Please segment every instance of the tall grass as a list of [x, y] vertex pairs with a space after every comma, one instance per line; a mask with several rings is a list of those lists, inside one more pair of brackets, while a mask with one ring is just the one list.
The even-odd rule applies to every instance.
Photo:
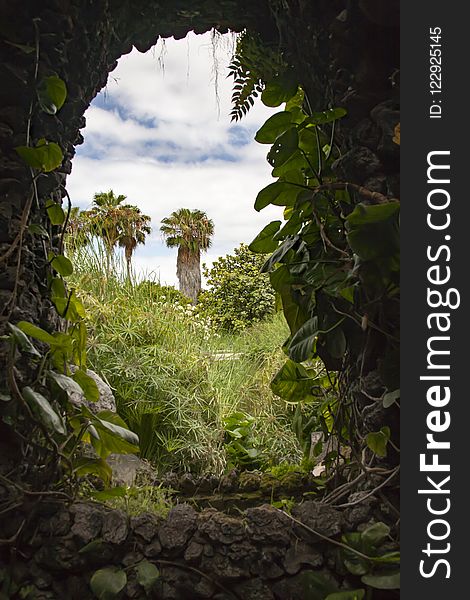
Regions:
[[[295, 461], [300, 458], [300, 451], [291, 426], [291, 415], [283, 402], [271, 393], [268, 383], [285, 359], [280, 347], [287, 336], [287, 327], [281, 314], [238, 335], [221, 335], [214, 331], [203, 317], [194, 314], [192, 307], [170, 300], [164, 287], [133, 284], [117, 273], [107, 279], [103, 276], [101, 258], [98, 254], [83, 252], [86, 262], [75, 256], [74, 263], [78, 265], [73, 283], [88, 308], [89, 330], [89, 366], [103, 376], [114, 390], [119, 413], [140, 436], [142, 456], [152, 461], [161, 470], [172, 469], [219, 473], [226, 467], [227, 459], [224, 447], [224, 418], [238, 410], [256, 417], [255, 441], [270, 462]], [[221, 353], [237, 355], [219, 361]]]

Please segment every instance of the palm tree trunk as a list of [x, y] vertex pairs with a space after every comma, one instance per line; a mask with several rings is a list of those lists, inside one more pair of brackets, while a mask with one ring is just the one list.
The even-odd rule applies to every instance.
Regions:
[[177, 275], [179, 282], [179, 290], [192, 301], [193, 305], [197, 303], [197, 298], [201, 290], [200, 251], [192, 252], [186, 248], [180, 246], [178, 249], [177, 266]]
[[126, 246], [125, 251], [125, 256], [127, 272], [127, 278], [129, 283], [131, 283], [131, 267], [132, 251], [129, 252], [129, 250]]

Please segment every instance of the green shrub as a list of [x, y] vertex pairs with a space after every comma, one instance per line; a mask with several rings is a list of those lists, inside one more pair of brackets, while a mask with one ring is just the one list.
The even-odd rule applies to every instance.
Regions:
[[145, 280], [136, 285], [136, 287], [139, 293], [143, 293], [151, 297], [155, 301], [167, 302], [173, 304], [189, 305], [192, 301], [173, 286], [163, 285], [154, 281], [149, 280]]
[[198, 312], [208, 316], [214, 325], [226, 331], [238, 332], [250, 325], [261, 321], [274, 312], [275, 308], [275, 293], [270, 283], [268, 275], [259, 272], [266, 259], [263, 255], [252, 253], [245, 244], [241, 244], [233, 253], [220, 258], [214, 262], [210, 270], [203, 264], [203, 271], [210, 289], [202, 292], [198, 299]]

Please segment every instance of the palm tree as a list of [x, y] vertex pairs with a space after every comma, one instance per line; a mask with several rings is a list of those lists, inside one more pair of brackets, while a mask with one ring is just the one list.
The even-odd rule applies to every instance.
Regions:
[[162, 220], [162, 225], [160, 229], [166, 241], [167, 247], [178, 247], [177, 264], [177, 275], [179, 282], [179, 290], [195, 304], [201, 288], [201, 279], [200, 258], [201, 252], [205, 251], [211, 246], [211, 237], [214, 232], [214, 224], [203, 211], [181, 208]]
[[151, 229], [149, 225], [150, 217], [141, 213], [138, 207], [125, 204], [122, 208], [122, 220], [120, 224], [121, 233], [118, 241], [119, 245], [124, 249], [127, 271], [127, 278], [131, 281], [131, 261], [133, 253], [138, 244], [145, 244], [146, 236], [151, 233]]
[[114, 254], [114, 250], [118, 242], [120, 235], [119, 226], [121, 219], [122, 203], [126, 199], [125, 195], [116, 196], [111, 188], [108, 192], [100, 192], [94, 194], [92, 206], [90, 210], [85, 212], [89, 223], [90, 229], [93, 235], [102, 240], [104, 246], [106, 257], [106, 276], [110, 274], [112, 259]]
[[118, 245], [124, 248], [128, 278], [130, 278], [130, 268], [132, 255], [137, 245], [145, 243], [146, 235], [150, 233], [150, 217], [141, 213], [140, 209], [136, 206], [122, 203], [127, 199], [125, 195], [115, 195], [112, 189], [107, 192], [101, 192], [94, 194], [93, 203], [91, 209], [83, 213], [88, 225], [89, 230], [92, 235], [102, 240], [106, 256], [106, 274], [109, 276], [115, 249]]
[[68, 254], [72, 255], [79, 249], [84, 247], [90, 242], [88, 222], [85, 211], [81, 211], [79, 207], [73, 206], [71, 209], [67, 224], [66, 234], [64, 238], [65, 247]]

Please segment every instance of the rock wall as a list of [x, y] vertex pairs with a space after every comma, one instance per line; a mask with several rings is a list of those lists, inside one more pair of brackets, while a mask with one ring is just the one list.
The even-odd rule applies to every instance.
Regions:
[[[214, 509], [206, 509], [199, 513], [187, 504], [180, 504], [173, 508], [165, 520], [147, 512], [131, 519], [121, 511], [108, 509], [96, 503], [77, 503], [68, 507], [62, 504], [44, 503], [38, 506], [29, 543], [21, 544], [21, 552], [0, 556], [0, 582], [3, 577], [3, 598], [37, 600], [82, 600], [94, 597], [89, 580], [98, 569], [113, 567], [125, 570], [127, 583], [119, 597], [132, 599], [187, 600], [211, 599], [224, 600], [307, 600], [310, 574], [319, 575], [339, 587], [361, 587], [360, 580], [349, 575], [341, 564], [336, 547], [320, 538], [311, 531], [337, 539], [341, 532], [363, 528], [370, 521], [371, 503], [362, 503], [342, 512], [323, 504], [309, 501], [295, 507], [292, 512], [293, 519], [269, 505], [252, 508], [237, 516], [229, 516]], [[158, 568], [160, 576], [150, 590], [145, 591], [137, 580], [138, 565], [147, 560]], [[0, 537], [7, 537], [14, 532], [23, 516], [18, 515], [0, 527]], [[378, 592], [374, 599], [397, 598], [396, 592]], [[5, 584], [7, 572], [11, 578], [9, 586]]]

